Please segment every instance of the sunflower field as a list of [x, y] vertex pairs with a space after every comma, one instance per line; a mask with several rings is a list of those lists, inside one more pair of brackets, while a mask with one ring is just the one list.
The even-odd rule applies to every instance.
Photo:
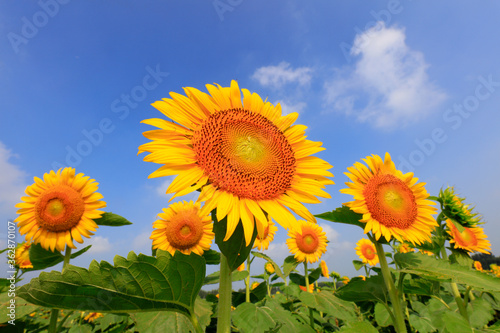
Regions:
[[[368, 156], [347, 169], [346, 174], [350, 181], [340, 191], [345, 197], [345, 204], [320, 214], [312, 214], [304, 204], [315, 204], [330, 196], [324, 189], [333, 183], [330, 163], [312, 155], [325, 149], [320, 142], [307, 140], [304, 125], [296, 124], [298, 113], [283, 115], [280, 104], [274, 105], [232, 81], [229, 87], [206, 85], [207, 93], [190, 87], [152, 104], [162, 115], [142, 122], [153, 127], [143, 133], [148, 141], [137, 150], [143, 160], [160, 165], [149, 177], [176, 176], [166, 191], [176, 200], [158, 214], [150, 235], [152, 252], [147, 254], [130, 252], [127, 257], [116, 256], [113, 262], [93, 260], [89, 267], [73, 266], [70, 260], [88, 254], [89, 246], [75, 252], [75, 243], [83, 243], [101, 227], [122, 227], [131, 224], [125, 217], [105, 211], [106, 203], [95, 180], [69, 167], [51, 171], [34, 180], [16, 206], [19, 216], [7, 226], [25, 236], [25, 243], [10, 242], [3, 252], [11, 270], [9, 277], [0, 279], [1, 299], [0, 329], [12, 332], [257, 332], [423, 332], [500, 332], [500, 268], [495, 264], [484, 264], [472, 258], [474, 252], [488, 254], [492, 247], [483, 230], [481, 216], [450, 186], [432, 196], [413, 173], [404, 173], [397, 169], [389, 154]], [[317, 219], [350, 225], [353, 233], [358, 231], [360, 240], [353, 249], [360, 258], [352, 263], [361, 274], [352, 278], [330, 270], [321, 258], [328, 246], [326, 234], [317, 223]], [[278, 224], [287, 232], [289, 255], [282, 263], [265, 253], [278, 231]], [[257, 257], [265, 262], [263, 275], [251, 274]], [[23, 281], [23, 273], [46, 270], [30, 281]], [[198, 191], [197, 201], [184, 201], [177, 198]], [[232, 288], [235, 281], [243, 281], [245, 288], [237, 291]], [[215, 273], [207, 274], [207, 264], [219, 267]], [[50, 269], [62, 262], [62, 271]], [[202, 292], [203, 288], [213, 287], [214, 292]]]

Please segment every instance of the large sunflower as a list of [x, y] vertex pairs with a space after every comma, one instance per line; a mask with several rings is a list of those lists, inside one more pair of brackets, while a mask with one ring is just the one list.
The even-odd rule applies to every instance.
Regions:
[[72, 240], [83, 243], [82, 236], [89, 238], [98, 227], [93, 220], [100, 217], [104, 212], [97, 210], [106, 206], [105, 201], [100, 201], [102, 195], [96, 192], [99, 184], [82, 173], [75, 175], [75, 168], [63, 168], [55, 172], [45, 173], [42, 181], [39, 177], [34, 177], [35, 183], [27, 187], [25, 192], [28, 196], [20, 198], [23, 202], [16, 204], [19, 216], [14, 221], [18, 223], [20, 235], [26, 234], [26, 240], [32, 239], [35, 244], [40, 243], [44, 249], [63, 251], [67, 245], [71, 248], [76, 248]]
[[297, 221], [289, 209], [306, 219], [315, 221], [314, 217], [302, 203], [319, 203], [318, 197], [331, 197], [321, 188], [334, 182], [326, 177], [334, 176], [327, 170], [332, 167], [326, 162], [310, 155], [323, 150], [321, 143], [306, 140], [304, 125], [292, 125], [297, 118], [298, 113], [281, 116], [281, 107], [262, 100], [259, 95], [244, 89], [240, 92], [237, 82], [233, 80], [230, 87], [206, 85], [209, 95], [194, 88], [183, 88], [188, 97], [171, 92], [170, 97], [152, 104], [173, 122], [162, 119], [150, 119], [142, 121], [160, 129], [145, 132], [144, 136], [153, 141], [139, 146], [139, 152], [150, 152], [143, 160], [163, 165], [149, 177], [178, 175], [167, 189], [167, 193], [175, 193], [174, 197], [187, 194], [201, 188], [200, 201], [206, 201], [203, 210], [205, 214], [217, 207], [216, 217], [220, 222], [226, 215], [228, 224], [225, 241], [231, 236], [240, 220], [243, 224], [246, 244], [250, 244], [256, 220], [258, 233], [262, 235], [267, 224], [266, 212], [287, 230]]
[[315, 223], [299, 220], [297, 225], [295, 227], [291, 228], [288, 234], [289, 237], [286, 242], [290, 251], [298, 261], [302, 262], [306, 261], [309, 263], [316, 263], [322, 255], [326, 252], [327, 242], [326, 234], [320, 226]]
[[454, 247], [468, 251], [469, 253], [474, 252], [481, 252], [486, 254], [490, 253], [486, 250], [491, 250], [491, 246], [490, 242], [486, 239], [487, 237], [484, 233], [483, 228], [479, 227], [463, 227], [463, 231], [461, 233], [458, 229], [450, 219], [446, 219], [447, 227], [447, 232], [450, 237], [449, 243], [454, 244]]
[[159, 249], [167, 251], [173, 256], [177, 250], [188, 255], [193, 252], [201, 256], [204, 251], [208, 250], [214, 237], [212, 220], [207, 214], [201, 214], [200, 203], [196, 203], [183, 201], [171, 204], [169, 208], [163, 209], [163, 213], [158, 214], [159, 219], [153, 223], [154, 230], [151, 235], [153, 249]]
[[356, 250], [356, 254], [359, 256], [363, 263], [368, 264], [372, 266], [374, 266], [379, 262], [379, 258], [374, 245], [370, 240], [364, 238], [359, 240], [356, 244], [357, 245], [355, 249]]
[[344, 203], [355, 212], [364, 215], [360, 221], [366, 224], [364, 229], [366, 234], [371, 231], [377, 240], [383, 235], [388, 242], [393, 237], [402, 242], [406, 240], [414, 244], [419, 244], [430, 239], [431, 232], [437, 224], [432, 215], [437, 211], [432, 201], [426, 200], [429, 196], [424, 187], [425, 183], [417, 183], [418, 179], [413, 177], [413, 173], [404, 174], [396, 168], [389, 154], [386, 153], [384, 162], [379, 155], [369, 156], [364, 160], [368, 167], [358, 162], [348, 169], [349, 173], [345, 173], [354, 183], [345, 183], [349, 188], [340, 191], [354, 196], [354, 201]]
[[260, 250], [266, 250], [269, 248], [269, 244], [273, 241], [274, 237], [275, 234], [278, 228], [275, 225], [273, 221], [269, 219], [268, 221], [268, 225], [265, 229], [262, 238], [258, 233], [255, 239], [253, 248], [256, 248]]

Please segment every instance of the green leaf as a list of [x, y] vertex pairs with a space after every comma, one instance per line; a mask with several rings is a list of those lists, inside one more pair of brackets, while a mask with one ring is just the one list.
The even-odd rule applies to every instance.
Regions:
[[283, 268], [283, 275], [286, 277], [288, 277], [291, 272], [294, 271], [300, 262], [296, 260], [296, 258], [292, 255], [285, 258], [282, 268]]
[[471, 326], [478, 329], [483, 327], [489, 323], [494, 317], [495, 311], [487, 300], [481, 298], [477, 298], [469, 303], [467, 309], [469, 314], [470, 322]]
[[477, 289], [496, 292], [500, 291], [500, 284], [497, 278], [472, 269], [472, 268], [463, 266], [456, 264], [452, 264], [445, 260], [437, 259], [417, 253], [399, 253], [395, 255], [395, 260], [401, 268], [401, 272], [413, 274], [426, 278], [437, 281], [454, 282], [467, 285]]
[[409, 319], [411, 326], [415, 328], [418, 332], [423, 333], [430, 333], [436, 331], [436, 327], [433, 325], [430, 312], [428, 308], [422, 303], [415, 300], [412, 304], [413, 309], [418, 312], [411, 313]]
[[436, 295], [439, 291], [439, 286], [435, 286], [436, 282], [430, 281], [416, 277], [408, 279], [405, 279], [403, 283], [403, 290], [405, 294], [421, 295], [428, 296]]
[[[264, 299], [267, 294], [267, 284], [266, 282], [262, 282], [255, 288], [251, 290], [250, 291], [250, 302], [255, 303], [256, 303]], [[246, 301], [246, 293], [244, 292], [233, 292], [232, 295], [232, 302], [233, 306], [237, 307], [240, 304]]]
[[461, 333], [473, 333], [473, 329], [470, 326], [466, 319], [456, 312], [447, 311], [443, 313], [443, 317], [442, 318], [445, 324], [446, 331], [450, 333], [460, 332]]
[[365, 266], [365, 265], [366, 264], [361, 261], [357, 260], [353, 260], [353, 264], [355, 269], [358, 270]]
[[341, 333], [378, 333], [377, 329], [369, 322], [367, 321], [363, 321], [361, 322], [351, 322], [341, 328], [338, 332]]
[[167, 310], [177, 311], [189, 315], [193, 308], [196, 297], [200, 291], [205, 274], [205, 262], [202, 257], [193, 253], [188, 256], [178, 252], [172, 257], [168, 252], [159, 250], [156, 258], [130, 252], [127, 259], [119, 256], [115, 257], [113, 266], [107, 262], [92, 261], [88, 270], [86, 269], [69, 265], [63, 273], [53, 271], [49, 273], [43, 272], [29, 283], [19, 288], [18, 295], [31, 303], [46, 307], [76, 310], [115, 313]]
[[207, 265], [219, 265], [220, 263], [220, 253], [214, 250], [210, 249], [203, 253], [203, 256], [205, 260]]
[[58, 251], [53, 252], [45, 249], [39, 244], [32, 244], [29, 249], [29, 254], [30, 260], [33, 266], [33, 268], [28, 269], [24, 269], [24, 271], [40, 270], [48, 268], [56, 265], [64, 260], [64, 256]]
[[[196, 332], [192, 323], [188, 317], [172, 311], [155, 311], [151, 312], [146, 312], [132, 313], [131, 317], [135, 322], [137, 331], [142, 332], [150, 333], [161, 332], [176, 332], [180, 333], [189, 332]], [[210, 323], [212, 311], [212, 305], [205, 300], [198, 297], [195, 302], [194, 311], [203, 332]]]
[[465, 252], [460, 250], [456, 250], [452, 249], [451, 251], [452, 253], [449, 257], [450, 262], [456, 264], [470, 268], [473, 264], [474, 260]]
[[268, 256], [262, 253], [254, 251], [250, 252], [256, 257], [258, 257], [264, 259], [272, 264], [275, 270], [276, 275], [280, 277], [281, 279], [285, 280], [286, 278], [286, 276], [282, 273], [281, 269], [278, 264], [277, 264]]
[[[2, 293], [0, 296], [0, 323], [5, 323], [12, 319], [16, 321], [29, 314], [39, 309], [40, 306], [34, 305], [19, 297], [11, 297], [15, 295], [9, 295], [9, 293]], [[10, 316], [11, 312], [9, 311], [14, 308], [14, 313], [12, 317]]]
[[237, 269], [241, 264], [245, 262], [253, 246], [254, 241], [257, 235], [257, 230], [255, 227], [251, 242], [250, 242], [248, 246], [246, 244], [243, 225], [240, 219], [239, 222], [230, 238], [226, 241], [224, 241], [227, 229], [227, 217], [217, 222], [216, 214], [216, 210], [212, 210], [212, 219], [214, 222], [213, 231], [215, 234], [215, 242], [218, 246], [222, 254], [226, 256], [228, 264], [231, 270]]
[[387, 302], [387, 290], [385, 286], [385, 283], [381, 275], [374, 275], [376, 276], [371, 276], [365, 280], [359, 279], [353, 279], [346, 285], [340, 288], [336, 291], [335, 295], [343, 300], [355, 302], [362, 301], [366, 301]]
[[[220, 270], [215, 272], [205, 277], [203, 284], [203, 285], [207, 285], [219, 283], [220, 274]], [[232, 282], [240, 281], [245, 279], [248, 275], [248, 271], [244, 270], [245, 271], [232, 271], [231, 276]]]
[[95, 223], [100, 226], [110, 226], [114, 227], [127, 225], [131, 225], [132, 223], [128, 221], [128, 220], [121, 216], [110, 212], [106, 212], [99, 218], [94, 220]]
[[390, 314], [385, 306], [381, 303], [376, 303], [374, 311], [375, 317], [375, 319], [378, 325], [382, 327], [386, 327], [393, 324], [392, 321]]
[[[296, 273], [290, 273], [290, 280], [295, 283], [302, 286], [305, 286], [305, 278], [303, 275]], [[315, 269], [309, 274], [309, 284], [311, 284], [317, 281], [321, 275], [321, 267], [319, 267]]]
[[308, 325], [306, 325], [299, 321], [297, 315], [292, 314], [292, 312], [284, 309], [278, 301], [274, 298], [268, 298], [265, 305], [271, 310], [273, 315], [273, 319], [278, 322], [281, 326], [277, 332], [284, 333], [315, 333], [316, 331]]
[[342, 223], [346, 224], [355, 225], [363, 229], [366, 224], [359, 221], [362, 219], [362, 214], [356, 213], [346, 206], [342, 205], [342, 207], [340, 207], [331, 212], [327, 212], [320, 214], [314, 216], [328, 221]]
[[354, 303], [345, 301], [337, 297], [330, 292], [323, 291], [316, 293], [302, 292], [299, 297], [303, 304], [307, 306], [345, 321], [353, 321], [357, 319], [356, 310], [356, 306]]
[[270, 308], [266, 307], [257, 307], [255, 304], [246, 302], [239, 305], [232, 313], [232, 319], [235, 325], [235, 326], [239, 328], [241, 332], [246, 333], [263, 333], [273, 328], [277, 325], [276, 321], [273, 318], [273, 313]]

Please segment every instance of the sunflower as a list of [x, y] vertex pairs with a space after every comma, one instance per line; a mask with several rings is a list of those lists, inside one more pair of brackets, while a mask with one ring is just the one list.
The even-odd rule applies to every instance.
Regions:
[[327, 241], [326, 234], [318, 224], [301, 220], [299, 220], [297, 226], [291, 229], [288, 234], [289, 237], [286, 242], [290, 251], [298, 261], [302, 262], [306, 261], [309, 263], [315, 263], [326, 251]]
[[244, 271], [245, 269], [245, 265], [243, 262], [237, 269], [237, 271]]
[[89, 238], [98, 227], [93, 220], [100, 217], [104, 212], [97, 210], [106, 206], [105, 201], [100, 201], [102, 195], [96, 192], [99, 184], [82, 173], [75, 175], [75, 169], [67, 167], [56, 172], [45, 173], [42, 180], [37, 177], [34, 178], [35, 183], [27, 187], [25, 192], [28, 196], [20, 198], [23, 202], [16, 204], [19, 216], [14, 221], [18, 223], [20, 235], [25, 235], [27, 241], [31, 239], [36, 244], [40, 243], [44, 249], [63, 251], [65, 247], [76, 248], [72, 240], [83, 243], [82, 236]]
[[253, 248], [257, 248], [260, 250], [266, 250], [269, 248], [269, 244], [273, 241], [274, 237], [275, 234], [278, 229], [275, 225], [273, 221], [270, 219], [268, 219], [268, 224], [265, 228], [262, 236], [261, 238], [259, 234], [258, 233], [255, 239]]
[[483, 271], [483, 270], [481, 262], [477, 261], [474, 261], [473, 264], [474, 268], [479, 271]]
[[453, 222], [449, 219], [446, 220], [447, 228], [447, 232], [450, 238], [449, 241], [456, 248], [465, 250], [469, 252], [480, 252], [488, 254], [491, 247], [490, 242], [486, 239], [487, 237], [484, 233], [483, 228], [479, 227], [474, 227], [470, 228], [464, 227], [462, 232], [460, 232]]
[[356, 243], [357, 247], [355, 248], [357, 256], [358, 255], [359, 256], [363, 263], [367, 263], [372, 266], [375, 266], [379, 261], [375, 246], [374, 245], [370, 240], [366, 239], [362, 238], [364, 239], [361, 239]]
[[200, 207], [200, 203], [196, 203], [183, 201], [171, 204], [168, 208], [164, 208], [162, 213], [158, 214], [158, 219], [153, 224], [154, 230], [151, 235], [153, 249], [159, 249], [167, 251], [173, 256], [176, 250], [188, 255], [192, 252], [201, 255], [210, 248], [214, 235], [212, 231], [213, 225], [211, 218], [207, 214], [203, 214]]
[[85, 315], [84, 320], [88, 322], [92, 322], [97, 319], [105, 316], [101, 313], [95, 312], [90, 312], [86, 317]]
[[253, 282], [251, 285], [250, 289], [253, 290], [258, 287], [260, 283], [258, 282]]
[[312, 284], [310, 284], [308, 289], [310, 290], [307, 290], [306, 286], [299, 285], [299, 288], [303, 291], [313, 293], [314, 289], [314, 283]]
[[321, 143], [306, 140], [305, 132], [306, 126], [293, 124], [299, 114], [281, 115], [281, 107], [262, 100], [258, 94], [240, 88], [234, 79], [229, 87], [206, 85], [209, 95], [194, 88], [184, 88], [186, 96], [171, 92], [169, 98], [151, 104], [174, 122], [161, 119], [149, 119], [142, 122], [160, 129], [144, 132], [144, 136], [153, 141], [139, 146], [139, 153], [150, 152], [143, 160], [162, 164], [160, 168], [148, 177], [156, 177], [177, 175], [168, 188], [166, 193], [175, 193], [174, 198], [201, 189], [199, 201], [207, 201], [202, 211], [207, 214], [217, 207], [216, 216], [218, 222], [227, 217], [227, 230], [224, 241], [230, 237], [241, 219], [247, 246], [251, 241], [255, 225], [261, 238], [268, 223], [266, 212], [287, 230], [297, 222], [290, 210], [308, 220], [315, 221], [314, 217], [302, 203], [319, 203], [318, 197], [330, 198], [329, 194], [322, 190], [327, 184], [334, 184], [328, 177], [334, 177], [328, 170], [332, 167], [326, 162], [310, 155], [323, 150]]
[[405, 243], [401, 243], [398, 247], [397, 249], [399, 253], [404, 253], [415, 252], [415, 248], [412, 248], [409, 244]]
[[447, 218], [454, 220], [464, 227], [476, 227], [480, 222], [481, 218], [478, 213], [472, 213], [473, 207], [466, 205], [462, 202], [466, 199], [457, 196], [453, 187], [449, 187], [444, 190], [444, 192], [441, 188], [439, 195], [438, 200], [441, 204], [443, 213]]
[[18, 244], [18, 245], [15, 250], [15, 260], [16, 266], [17, 266], [21, 269], [28, 269], [33, 268], [33, 266], [30, 260], [29, 255], [29, 250], [31, 246], [31, 242], [25, 242]]
[[320, 265], [322, 274], [325, 278], [329, 278], [329, 272], [328, 267], [325, 261], [323, 260], [321, 260]]
[[275, 269], [272, 263], [270, 262], [266, 262], [264, 267], [266, 272], [270, 275], [275, 273]]
[[413, 177], [413, 173], [404, 174], [396, 168], [389, 154], [386, 153], [384, 162], [379, 155], [369, 156], [364, 160], [368, 167], [358, 162], [348, 169], [349, 173], [345, 173], [354, 183], [345, 183], [349, 188], [340, 191], [354, 196], [354, 201], [344, 203], [355, 212], [364, 215], [360, 221], [366, 224], [364, 229], [366, 234], [371, 231], [377, 240], [383, 235], [388, 242], [393, 237], [401, 242], [405, 240], [415, 244], [419, 244], [430, 239], [431, 232], [437, 224], [432, 215], [436, 212], [436, 208], [432, 207], [433, 202], [426, 200], [429, 196], [424, 187], [424, 183], [417, 183], [418, 179]]

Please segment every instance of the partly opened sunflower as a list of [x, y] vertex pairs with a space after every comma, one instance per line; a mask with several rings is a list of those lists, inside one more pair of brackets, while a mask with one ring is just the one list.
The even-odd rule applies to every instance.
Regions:
[[356, 254], [359, 256], [363, 263], [367, 263], [372, 266], [375, 266], [379, 261], [375, 246], [374, 245], [370, 240], [366, 239], [361, 239], [355, 244], [357, 245], [355, 249], [356, 250]]
[[208, 215], [201, 213], [200, 203], [184, 202], [172, 203], [167, 209], [163, 208], [163, 213], [158, 214], [159, 219], [153, 223], [154, 230], [150, 237], [153, 241], [153, 249], [159, 249], [167, 251], [173, 256], [176, 250], [188, 255], [192, 252], [201, 255], [210, 248], [214, 235], [212, 231], [213, 225], [212, 221]]
[[321, 260], [320, 265], [322, 274], [325, 278], [329, 278], [329, 272], [328, 267], [325, 261], [323, 260]]
[[89, 238], [98, 227], [93, 220], [99, 218], [104, 212], [97, 210], [106, 206], [106, 202], [100, 201], [102, 195], [96, 192], [98, 188], [98, 183], [81, 173], [76, 175], [74, 168], [66, 168], [44, 174], [43, 180], [35, 177], [35, 183], [26, 188], [27, 197], [22, 197], [23, 202], [17, 204], [19, 216], [14, 220], [18, 223], [20, 235], [26, 234], [26, 240], [32, 239], [35, 244], [40, 243], [44, 249], [63, 251], [65, 247], [76, 248], [72, 240], [83, 243], [82, 236]]
[[253, 248], [257, 248], [260, 250], [266, 250], [269, 248], [269, 244], [273, 241], [274, 237], [275, 234], [278, 228], [275, 225], [273, 221], [269, 219], [268, 221], [268, 225], [264, 230], [262, 237], [258, 234], [257, 233], [256, 239], [255, 239]]
[[160, 129], [145, 132], [144, 136], [153, 141], [139, 146], [139, 152], [150, 152], [143, 160], [163, 165], [149, 177], [178, 175], [169, 186], [166, 193], [175, 193], [174, 197], [201, 189], [199, 201], [206, 201], [203, 211], [208, 213], [217, 207], [217, 221], [227, 217], [227, 230], [224, 241], [230, 237], [241, 219], [247, 246], [251, 241], [254, 229], [254, 217], [257, 224], [258, 233], [262, 235], [267, 224], [266, 212], [287, 230], [297, 221], [289, 209], [306, 219], [315, 221], [314, 217], [302, 203], [319, 203], [318, 197], [331, 197], [321, 188], [334, 182], [326, 177], [334, 176], [327, 170], [332, 167], [326, 162], [310, 155], [323, 150], [321, 143], [306, 140], [304, 125], [292, 125], [299, 115], [295, 112], [282, 117], [281, 107], [262, 100], [260, 96], [245, 89], [240, 90], [236, 81], [232, 81], [230, 87], [206, 85], [209, 95], [194, 88], [184, 88], [186, 96], [171, 92], [169, 97], [152, 105], [175, 122], [162, 119], [150, 119], [142, 121]]
[[295, 256], [296, 260], [302, 262], [306, 261], [309, 263], [316, 263], [322, 255], [326, 252], [327, 242], [326, 234], [318, 224], [300, 220], [298, 225], [290, 230], [288, 234], [289, 237], [286, 242], [291, 253]]
[[366, 234], [371, 231], [377, 240], [383, 235], [389, 242], [393, 236], [401, 242], [406, 241], [418, 244], [430, 240], [431, 231], [438, 225], [432, 215], [437, 211], [432, 201], [426, 200], [429, 196], [424, 187], [425, 183], [417, 183], [418, 179], [413, 177], [413, 173], [404, 174], [396, 168], [389, 154], [386, 153], [384, 162], [378, 155], [369, 156], [364, 160], [368, 167], [357, 161], [353, 167], [348, 168], [349, 173], [345, 173], [354, 183], [345, 183], [349, 188], [340, 191], [354, 196], [354, 201], [344, 203], [355, 212], [364, 215], [360, 221], [366, 224], [364, 229]]
[[463, 227], [463, 231], [461, 233], [458, 229], [450, 219], [447, 219], [447, 233], [449, 234], [450, 238], [449, 242], [454, 245], [455, 248], [462, 249], [468, 251], [469, 253], [474, 252], [481, 252], [487, 254], [490, 252], [486, 250], [491, 250], [491, 246], [490, 242], [486, 239], [487, 237], [484, 233], [483, 228], [479, 227], [473, 227], [471, 228]]
[[17, 266], [21, 269], [28, 269], [33, 268], [33, 266], [30, 260], [29, 255], [29, 250], [31, 246], [31, 242], [25, 242], [18, 244], [18, 245], [15, 250], [15, 260], [16, 266]]

